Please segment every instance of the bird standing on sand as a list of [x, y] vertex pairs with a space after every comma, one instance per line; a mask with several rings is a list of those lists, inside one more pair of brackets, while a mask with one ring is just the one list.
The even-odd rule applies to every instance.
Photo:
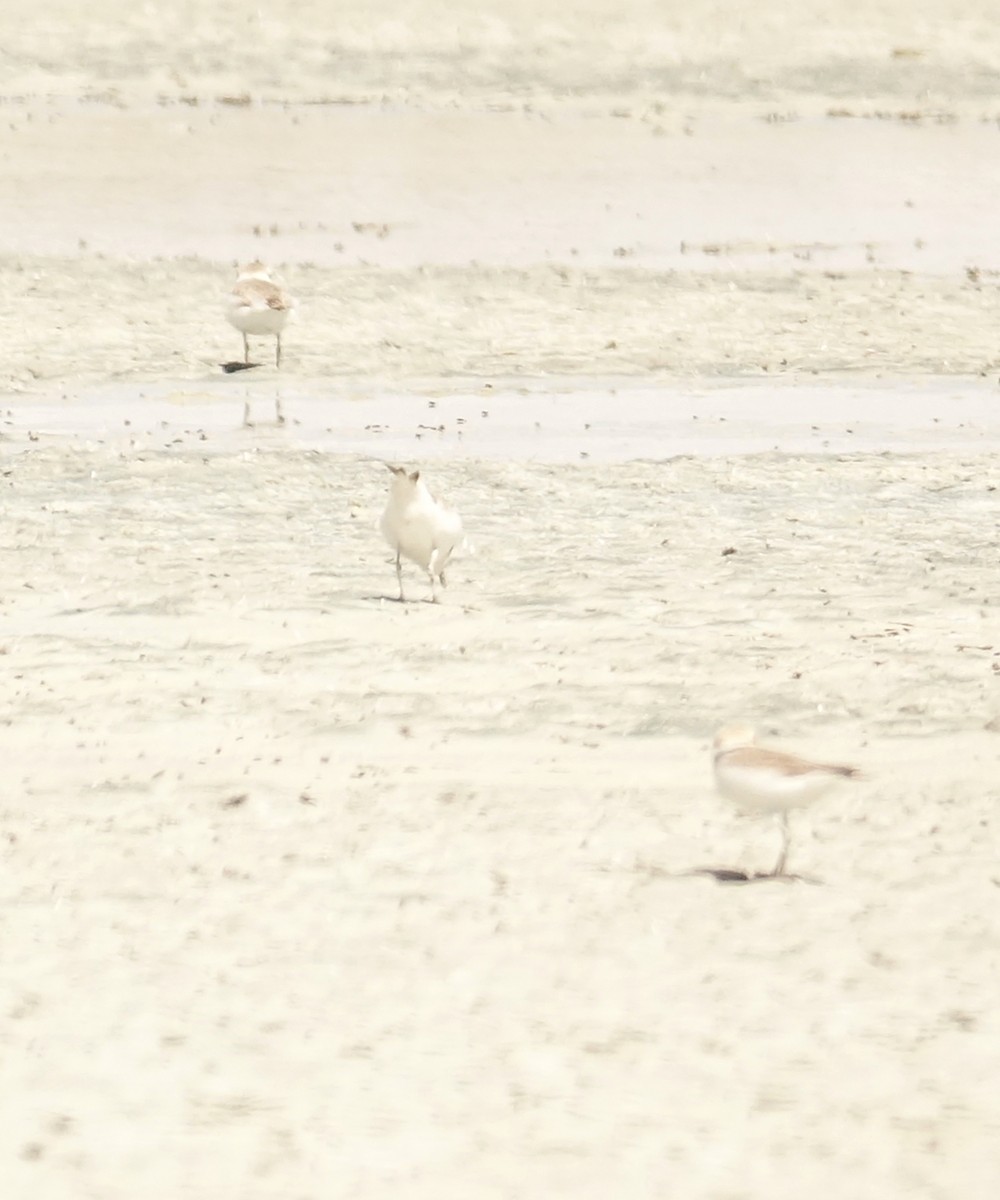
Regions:
[[789, 847], [788, 811], [809, 805], [823, 795], [841, 779], [858, 777], [861, 773], [853, 767], [812, 762], [787, 753], [755, 746], [754, 730], [746, 724], [732, 724], [719, 729], [713, 744], [713, 764], [716, 786], [723, 796], [745, 811], [774, 814], [780, 819], [783, 835], [782, 849], [771, 876], [784, 875]]
[[386, 464], [393, 475], [387, 504], [380, 522], [381, 532], [396, 554], [396, 569], [399, 586], [399, 601], [404, 601], [401, 558], [405, 557], [424, 569], [429, 577], [433, 602], [437, 602], [436, 579], [446, 586], [444, 570], [454, 550], [463, 540], [463, 528], [460, 516], [434, 500], [417, 470], [409, 474], [404, 468]]
[[275, 367], [281, 367], [281, 334], [295, 306], [295, 300], [273, 277], [268, 268], [261, 262], [256, 261], [240, 268], [237, 280], [226, 301], [226, 318], [243, 336], [245, 363], [249, 365], [249, 351], [248, 336], [274, 336], [276, 340]]

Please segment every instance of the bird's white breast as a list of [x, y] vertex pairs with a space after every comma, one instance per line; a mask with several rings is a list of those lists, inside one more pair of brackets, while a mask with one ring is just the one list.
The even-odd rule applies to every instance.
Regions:
[[838, 781], [836, 776], [820, 769], [798, 774], [789, 774], [771, 766], [742, 764], [728, 760], [724, 753], [716, 759], [714, 766], [717, 785], [722, 795], [740, 807], [766, 812], [779, 812], [810, 804], [830, 789]]

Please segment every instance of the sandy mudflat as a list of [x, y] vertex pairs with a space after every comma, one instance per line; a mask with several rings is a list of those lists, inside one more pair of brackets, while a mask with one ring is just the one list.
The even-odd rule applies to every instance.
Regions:
[[[653, 0], [562, 5], [397, 2], [329, 16], [329, 4], [48, 4], [11, 0], [0, 66], [0, 528], [0, 710], [6, 771], [0, 810], [0, 1196], [12, 1200], [555, 1200], [995, 1200], [1000, 1174], [1000, 615], [997, 592], [1000, 462], [1000, 246], [996, 231], [999, 27], [988, 3], [690, 5], [666, 18]], [[707, 748], [717, 723], [748, 717], [779, 744], [862, 767], [866, 777], [793, 819], [792, 868], [808, 879], [725, 887], [699, 869], [770, 867], [776, 830], [731, 812], [712, 792]], [[438, 606], [411, 569], [405, 606], [377, 532], [389, 458], [422, 465], [434, 491], [460, 507], [471, 539]], [[260, 254], [277, 264], [301, 302], [282, 368], [221, 374], [242, 347], [219, 313], [233, 262]]]
[[[372, 532], [384, 481], [372, 463], [324, 453], [109, 452], [48, 446], [7, 459], [4, 705], [8, 716], [2, 920], [9, 958], [4, 1094], [12, 1195], [160, 1195], [519, 1195], [654, 1195], [677, 1178], [693, 1196], [788, 1195], [850, 1177], [852, 1196], [945, 1195], [954, 1184], [986, 1200], [996, 1178], [998, 773], [996, 594], [982, 564], [993, 556], [996, 456], [703, 458], [610, 467], [440, 463], [434, 482], [463, 505], [477, 553], [455, 564], [445, 605], [391, 603], [394, 575]], [[807, 750], [861, 762], [871, 779], [797, 821], [793, 865], [825, 882], [728, 889], [683, 873], [704, 866], [768, 867], [776, 851], [771, 828], [734, 817], [710, 792], [706, 737], [720, 715], [746, 712]]]

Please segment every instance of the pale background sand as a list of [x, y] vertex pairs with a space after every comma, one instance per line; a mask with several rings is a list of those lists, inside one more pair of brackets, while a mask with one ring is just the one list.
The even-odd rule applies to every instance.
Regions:
[[[0, 68], [0, 362], [4, 556], [0, 650], [7, 786], [0, 808], [0, 1194], [20, 1200], [630, 1197], [994, 1200], [1000, 1178], [1000, 678], [997, 596], [998, 133], [1000, 33], [992, 3], [687, 5], [664, 17], [661, 4], [388, 3], [328, 16], [329, 4], [7, 2]], [[740, 715], [804, 751], [861, 764], [869, 778], [794, 820], [792, 866], [823, 882], [727, 887], [687, 873], [703, 866], [767, 867], [777, 851], [772, 828], [734, 815], [712, 794], [707, 747], [715, 724]], [[475, 550], [454, 564], [444, 605], [394, 605], [394, 570], [375, 532], [388, 454], [426, 463], [431, 485], [463, 510]], [[219, 312], [232, 261], [260, 253], [279, 264], [303, 303], [282, 370], [219, 375], [241, 347]]]

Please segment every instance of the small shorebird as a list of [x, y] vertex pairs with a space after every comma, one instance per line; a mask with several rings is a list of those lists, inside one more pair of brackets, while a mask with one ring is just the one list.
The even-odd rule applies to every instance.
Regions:
[[431, 584], [432, 602], [437, 602], [436, 579], [446, 586], [444, 571], [454, 549], [463, 542], [463, 528], [460, 516], [434, 500], [417, 470], [409, 473], [403, 468], [386, 464], [393, 475], [387, 504], [380, 521], [381, 532], [396, 554], [395, 562], [401, 602], [405, 600], [403, 586], [401, 556], [411, 560], [427, 572]]
[[857, 778], [861, 773], [854, 767], [812, 762], [787, 753], [755, 746], [754, 730], [746, 724], [731, 724], [717, 731], [713, 745], [713, 764], [716, 786], [723, 796], [745, 811], [774, 814], [780, 819], [783, 835], [782, 849], [771, 876], [784, 875], [789, 846], [788, 811], [807, 806], [824, 794], [842, 778]]
[[280, 367], [281, 355], [281, 334], [295, 306], [295, 300], [273, 277], [268, 268], [258, 260], [240, 268], [237, 280], [226, 300], [226, 318], [243, 336], [245, 363], [249, 364], [249, 352], [248, 335], [261, 336], [274, 336], [276, 340], [276, 366]]

